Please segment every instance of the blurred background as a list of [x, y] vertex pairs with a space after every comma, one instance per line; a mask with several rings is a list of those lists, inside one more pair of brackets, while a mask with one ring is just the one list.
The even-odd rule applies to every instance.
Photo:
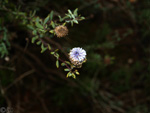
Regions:
[[[47, 51], [41, 55], [40, 51], [40, 47], [35, 44], [31, 44], [29, 32], [19, 21], [14, 19], [9, 12], [0, 11], [0, 40], [3, 38], [9, 38], [10, 46], [8, 50], [9, 54], [3, 58], [0, 59], [0, 87], [1, 91], [0, 98], [0, 108], [2, 113], [2, 107], [12, 107], [14, 113], [150, 113], [150, 0], [8, 0], [10, 1], [4, 0], [8, 3], [6, 7], [13, 8], [14, 6], [19, 7], [21, 11], [26, 12], [35, 10], [37, 11], [36, 15], [44, 18], [53, 10], [55, 16], [59, 15], [64, 16], [68, 9], [73, 10], [77, 8], [79, 9], [79, 13], [86, 18], [84, 21], [79, 22], [79, 24], [72, 27], [68, 24], [69, 34], [64, 38], [51, 37], [51, 43], [53, 48], [60, 48], [66, 52], [66, 55], [72, 47], [81, 47], [85, 49], [87, 53], [87, 62], [83, 64], [82, 68], [79, 70], [80, 74], [76, 79], [70, 78], [66, 78], [66, 73], [61, 66], [58, 70], [55, 65], [55, 58]], [[67, 59], [61, 54], [62, 59]]]

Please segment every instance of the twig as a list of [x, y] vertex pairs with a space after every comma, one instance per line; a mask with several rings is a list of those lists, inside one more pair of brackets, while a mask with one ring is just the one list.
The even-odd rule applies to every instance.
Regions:
[[25, 55], [26, 54], [32, 58], [35, 62], [39, 64], [42, 69], [47, 72], [54, 73], [52, 74], [57, 74], [57, 72], [52, 69], [48, 68], [47, 69], [47, 65], [46, 67], [41, 60], [36, 56], [30, 52], [26, 50], [27, 51], [23, 51], [25, 50], [21, 47], [17, 45], [12, 43], [12, 47], [13, 47], [21, 51], [21, 52], [25, 52]]
[[61, 45], [53, 40], [49, 39], [51, 38], [45, 37], [46, 41], [50, 42], [52, 44], [56, 45], [58, 49], [60, 49], [68, 59], [68, 54], [65, 54], [67, 53], [63, 51], [65, 50], [63, 50]]
[[[71, 66], [70, 68], [67, 63], [63, 60], [60, 58], [58, 58], [59, 61], [66, 64], [64, 65], [69, 69], [71, 70]], [[48, 48], [48, 43], [47, 43], [41, 39], [40, 40], [44, 45], [45, 46]], [[52, 51], [54, 50], [49, 50]]]
[[5, 93], [8, 89], [21, 80], [25, 77], [35, 72], [35, 70], [31, 69], [33, 70], [28, 71], [21, 75], [17, 78], [9, 85], [4, 89], [4, 91]]
[[6, 69], [11, 71], [15, 71], [16, 69], [13, 67], [8, 67], [0, 65], [0, 69]]
[[122, 6], [120, 2], [117, 2], [117, 4], [122, 11], [129, 17], [131, 22], [135, 28], [137, 28], [136, 21], [133, 16], [132, 12], [126, 7], [126, 4], [124, 0], [122, 0]]
[[0, 91], [2, 95], [5, 99], [9, 107], [11, 106], [11, 102], [5, 93], [5, 91], [3, 87], [2, 88], [1, 79], [0, 81]]
[[[25, 53], [27, 55], [33, 59], [41, 68], [42, 69], [44, 69], [42, 70], [48, 73], [54, 74], [58, 76], [62, 79], [68, 82], [70, 86], [71, 85], [75, 87], [78, 85], [73, 81], [69, 79], [67, 79], [63, 73], [50, 68], [49, 68], [42, 63], [44, 62], [40, 62], [42, 61], [36, 56], [30, 52], [26, 50]], [[24, 52], [24, 50], [21, 46], [15, 45], [17, 44], [12, 43], [12, 47], [13, 47], [18, 50], [22, 52]], [[49, 76], [48, 75], [49, 79], [56, 81], [56, 78], [55, 80], [53, 76]], [[28, 63], [30, 66], [31, 67], [34, 69], [35, 69], [35, 65], [34, 67], [28, 60]], [[42, 73], [39, 73], [41, 72], [37, 70], [38, 74], [42, 75]]]
[[17, 87], [18, 91], [19, 90], [17, 94], [17, 98], [16, 109], [17, 107], [16, 112], [16, 113], [20, 113], [21, 106], [20, 103], [20, 90], [18, 86]]
[[[25, 57], [23, 57], [23, 59], [26, 63], [28, 65], [37, 72], [38, 75], [42, 77], [48, 77], [48, 79], [56, 83], [59, 83], [59, 85], [62, 81], [55, 78], [56, 76], [49, 75], [50, 72], [48, 70], [47, 72], [48, 68], [45, 73], [44, 73], [40, 71], [39, 70], [39, 69], [35, 68], [40, 66], [35, 65], [37, 66], [35, 66], [31, 63], [33, 62], [31, 61]], [[65, 76], [61, 74], [63, 73], [56, 73], [58, 75], [63, 76]], [[47, 75], [49, 76], [42, 76], [46, 73], [49, 73]]]
[[38, 98], [42, 105], [43, 109], [45, 112], [46, 113], [50, 113], [43, 99], [41, 99], [38, 95]]

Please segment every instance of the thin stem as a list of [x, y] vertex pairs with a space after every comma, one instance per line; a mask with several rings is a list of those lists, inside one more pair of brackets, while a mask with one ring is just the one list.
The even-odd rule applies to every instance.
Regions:
[[[59, 57], [58, 60], [63, 63], [65, 63], [65, 65], [68, 69], [72, 70], [72, 68], [68, 66], [68, 64], [63, 60]], [[48, 44], [49, 43], [47, 43], [41, 39], [39, 39], [42, 43], [43, 45], [47, 47], [48, 50]], [[55, 50], [52, 49], [48, 51], [54, 52], [53, 51]]]

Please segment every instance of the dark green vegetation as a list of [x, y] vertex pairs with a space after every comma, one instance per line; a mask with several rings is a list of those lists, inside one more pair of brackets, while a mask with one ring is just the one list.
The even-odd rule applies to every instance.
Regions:
[[[0, 53], [2, 57], [0, 60], [0, 87], [1, 91], [0, 98], [0, 108], [10, 106], [13, 108], [15, 113], [92, 113], [150, 113], [150, 0], [69, 0], [1, 0], [0, 5], [8, 8], [4, 9], [0, 8]], [[67, 37], [61, 38], [54, 37], [50, 35], [49, 38], [49, 42], [53, 48], [58, 49], [62, 59], [68, 60], [63, 53], [68, 54], [69, 50], [74, 47], [81, 47], [85, 49], [87, 53], [87, 61], [79, 71], [80, 73], [75, 80], [71, 78], [66, 78], [66, 73], [61, 66], [58, 70], [55, 64], [56, 58], [51, 55], [48, 50], [41, 54], [41, 47], [31, 43], [31, 30], [23, 23], [27, 23], [26, 19], [14, 16], [6, 9], [11, 9], [16, 13], [25, 12], [27, 16], [31, 12], [37, 11], [35, 15], [44, 19], [53, 9], [54, 13], [54, 19], [57, 20], [59, 15], [64, 16], [68, 9], [75, 10], [73, 9], [79, 8], [79, 14], [82, 14], [86, 19], [80, 22], [79, 25], [74, 24], [74, 26], [68, 25], [69, 33]]]

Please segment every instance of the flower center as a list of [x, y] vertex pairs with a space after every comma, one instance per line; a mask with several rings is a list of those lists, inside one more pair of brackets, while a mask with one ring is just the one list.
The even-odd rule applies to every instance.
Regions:
[[79, 52], [76, 51], [74, 55], [77, 57], [79, 56]]

